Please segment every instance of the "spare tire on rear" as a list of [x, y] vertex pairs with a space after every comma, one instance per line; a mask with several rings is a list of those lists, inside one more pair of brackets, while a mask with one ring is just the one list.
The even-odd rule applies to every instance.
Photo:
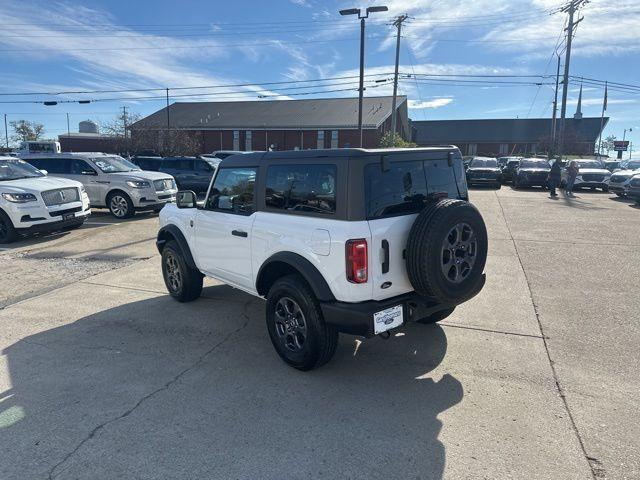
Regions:
[[486, 261], [488, 243], [486, 227], [479, 211], [469, 202], [453, 199], [445, 199], [428, 205], [415, 220], [409, 235], [406, 252], [406, 260], [408, 275], [414, 289], [418, 294], [432, 298], [442, 303], [459, 304], [472, 297], [478, 291], [478, 284], [481, 280]]

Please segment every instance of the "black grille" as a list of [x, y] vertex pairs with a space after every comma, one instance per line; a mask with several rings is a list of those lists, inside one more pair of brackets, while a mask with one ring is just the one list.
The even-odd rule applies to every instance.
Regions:
[[49, 215], [52, 217], [60, 216], [72, 213], [80, 212], [82, 209], [82, 207], [76, 207], [74, 208], [60, 210], [52, 212], [49, 212]]
[[583, 174], [582, 177], [584, 181], [593, 182], [602, 182], [604, 179], [604, 175], [600, 174]]

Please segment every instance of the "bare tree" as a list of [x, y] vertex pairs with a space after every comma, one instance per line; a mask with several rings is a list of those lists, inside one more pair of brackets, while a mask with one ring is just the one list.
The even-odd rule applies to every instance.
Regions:
[[201, 154], [203, 146], [201, 136], [192, 131], [178, 130], [149, 130], [135, 129], [131, 131], [130, 148], [132, 152], [152, 151], [160, 155], [169, 156], [192, 156]]
[[125, 125], [128, 127], [142, 118], [139, 113], [131, 112], [126, 113], [122, 112], [111, 120], [100, 122], [100, 131], [102, 134], [116, 137], [125, 137]]
[[37, 122], [32, 122], [25, 120], [19, 120], [17, 121], [11, 121], [10, 125], [14, 133], [11, 137], [13, 142], [30, 141], [40, 140], [44, 133], [44, 125]]

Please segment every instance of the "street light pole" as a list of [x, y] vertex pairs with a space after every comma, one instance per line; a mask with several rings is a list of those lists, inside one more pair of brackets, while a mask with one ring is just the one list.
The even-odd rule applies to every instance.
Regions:
[[374, 6], [366, 8], [364, 16], [362, 14], [362, 10], [356, 8], [340, 10], [339, 12], [341, 16], [352, 15], [357, 15], [360, 20], [360, 61], [359, 84], [358, 115], [359, 147], [363, 148], [363, 136], [362, 117], [363, 103], [364, 81], [364, 59], [365, 37], [365, 19], [373, 12], [380, 12], [389, 10], [386, 6]]

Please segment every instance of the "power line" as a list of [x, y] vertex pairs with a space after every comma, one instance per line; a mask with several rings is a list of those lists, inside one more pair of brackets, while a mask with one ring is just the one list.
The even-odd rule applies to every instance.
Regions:
[[[184, 90], [207, 89], [233, 87], [242, 87], [279, 85], [303, 83], [324, 83], [336, 80], [342, 80], [358, 78], [358, 74], [349, 76], [329, 77], [323, 79], [310, 79], [300, 80], [278, 81], [265, 82], [225, 84], [177, 87], [158, 87], [134, 89], [90, 90], [67, 91], [53, 92], [40, 92], [0, 93], [0, 96], [24, 96], [47, 95], [53, 96], [58, 95], [83, 94], [108, 93], [150, 92], [155, 91], [163, 91], [167, 88], [170, 90]], [[366, 74], [365, 77], [375, 77], [388, 76], [394, 73], [389, 71], [388, 73]]]

